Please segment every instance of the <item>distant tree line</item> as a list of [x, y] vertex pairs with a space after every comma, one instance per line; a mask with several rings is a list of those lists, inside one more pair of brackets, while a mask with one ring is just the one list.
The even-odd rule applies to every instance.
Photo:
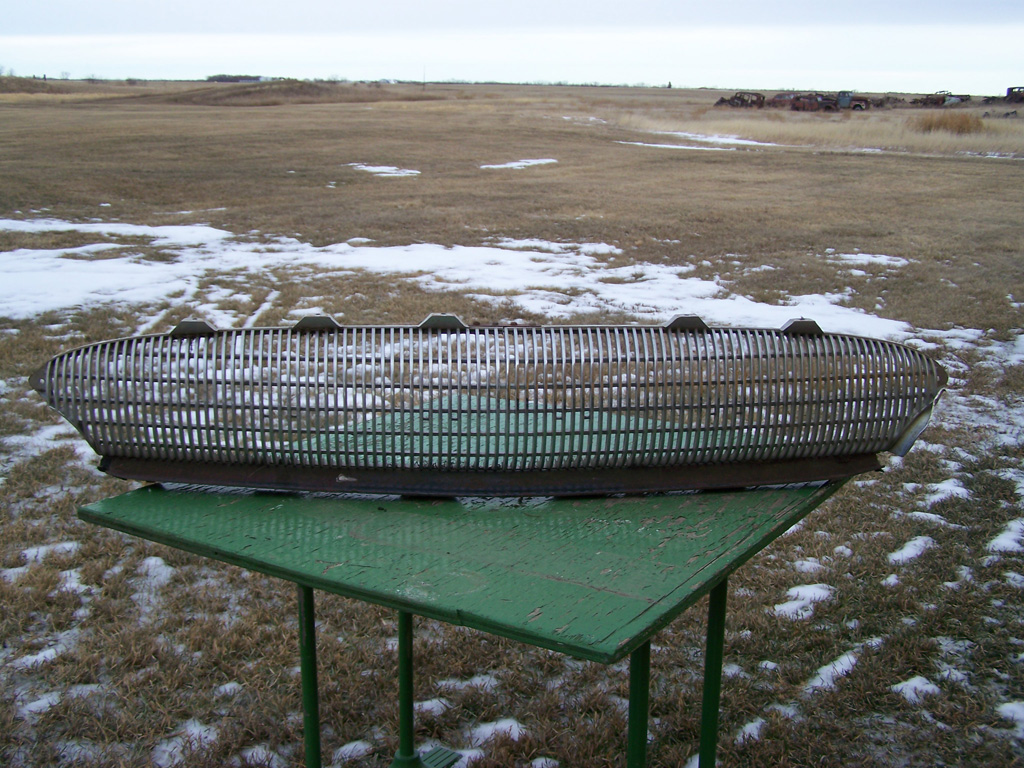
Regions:
[[262, 78], [259, 76], [245, 75], [238, 75], [218, 74], [205, 78], [209, 82], [233, 83], [244, 82], [259, 82]]

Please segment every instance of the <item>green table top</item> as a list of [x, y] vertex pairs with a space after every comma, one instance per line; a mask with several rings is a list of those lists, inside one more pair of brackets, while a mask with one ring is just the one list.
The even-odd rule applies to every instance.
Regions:
[[830, 496], [839, 485], [638, 497], [571, 499], [419, 499], [221, 491], [150, 486], [80, 508], [82, 520], [315, 588], [484, 631], [608, 664], [626, 656], [710, 590], [718, 582]]

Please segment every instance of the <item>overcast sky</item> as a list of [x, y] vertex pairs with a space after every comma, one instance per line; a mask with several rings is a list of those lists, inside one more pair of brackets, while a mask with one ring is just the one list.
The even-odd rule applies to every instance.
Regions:
[[1024, 2], [1013, 0], [782, 0], [778, 2], [662, 0], [506, 0], [500, 4], [475, 0], [290, 0], [177, 0], [173, 3], [149, 3], [136, 0], [49, 0], [44, 4], [0, 0], [0, 68], [21, 75], [161, 79], [201, 79], [218, 72], [316, 78], [608, 83], [747, 88], [857, 89], [871, 91], [1002, 93], [1010, 85], [1024, 85]]

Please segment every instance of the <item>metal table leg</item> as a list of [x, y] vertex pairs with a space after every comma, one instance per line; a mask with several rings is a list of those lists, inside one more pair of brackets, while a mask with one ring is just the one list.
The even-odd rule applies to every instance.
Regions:
[[444, 747], [437, 747], [421, 757], [415, 749], [413, 654], [413, 617], [411, 613], [399, 610], [398, 619], [399, 732], [399, 749], [389, 768], [449, 768], [461, 759], [461, 755]]
[[709, 598], [708, 621], [699, 758], [699, 768], [714, 768], [717, 755], [719, 711], [723, 662], [724, 637], [727, 591], [727, 579], [723, 579], [711, 590]]
[[299, 621], [301, 677], [303, 708], [303, 721], [306, 768], [321, 768], [321, 751], [316, 649], [315, 617], [313, 589], [302, 585], [298, 585]]
[[414, 766], [418, 768], [422, 763], [415, 749], [414, 742], [413, 679], [412, 614], [401, 610], [398, 615], [398, 669], [399, 691], [399, 748], [391, 767]]
[[627, 768], [643, 768], [646, 764], [649, 712], [650, 646], [650, 642], [646, 641], [631, 654], [627, 747]]

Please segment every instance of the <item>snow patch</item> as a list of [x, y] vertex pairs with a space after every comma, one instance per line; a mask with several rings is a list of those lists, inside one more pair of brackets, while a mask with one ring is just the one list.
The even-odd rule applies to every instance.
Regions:
[[35, 699], [26, 704], [17, 706], [17, 715], [23, 719], [28, 719], [44, 713], [56, 705], [62, 700], [63, 696], [60, 691], [50, 691]]
[[370, 173], [377, 177], [386, 178], [413, 177], [421, 174], [420, 170], [404, 169], [395, 166], [377, 165], [369, 165], [361, 163], [349, 163], [348, 166], [352, 168]]
[[942, 501], [952, 498], [966, 499], [970, 498], [970, 492], [957, 478], [951, 478], [941, 483], [931, 484], [925, 486], [927, 494], [923, 502], [925, 506], [930, 507]]
[[763, 718], [758, 717], [752, 721], [745, 724], [740, 730], [735, 739], [735, 744], [740, 745], [749, 741], [755, 741], [759, 740], [761, 731], [766, 722]]
[[261, 766], [261, 768], [287, 768], [288, 762], [283, 756], [274, 751], [267, 745], [258, 745], [243, 750], [228, 762], [234, 768], [245, 768], [249, 766]]
[[807, 558], [794, 561], [792, 565], [797, 572], [810, 574], [811, 573], [816, 573], [826, 569], [817, 558]]
[[890, 686], [891, 690], [903, 696], [909, 703], [914, 704], [920, 703], [925, 696], [937, 694], [941, 692], [937, 686], [926, 678], [922, 676], [916, 676], [909, 679]]
[[81, 545], [80, 542], [74, 541], [64, 542], [27, 548], [21, 554], [27, 564], [37, 564], [42, 563], [50, 554], [72, 554], [78, 551]]
[[52, 645], [38, 652], [17, 658], [9, 664], [13, 669], [30, 669], [49, 662], [70, 650], [77, 644], [81, 631], [78, 627], [57, 634]]
[[[967, 527], [957, 524], [951, 523], [944, 517], [935, 513], [919, 511], [913, 511], [905, 514], [909, 518], [948, 528], [962, 530]], [[894, 513], [893, 517], [898, 517], [903, 516], [903, 513]]]
[[835, 591], [832, 586], [825, 584], [812, 584], [793, 587], [787, 591], [787, 596], [791, 598], [788, 602], [775, 605], [773, 610], [776, 615], [794, 620], [804, 620], [813, 615], [813, 604], [820, 602], [830, 600]]
[[[73, 223], [54, 219], [0, 219], [0, 229], [31, 234], [50, 232], [80, 232], [106, 236], [134, 238], [151, 238], [154, 246], [211, 246], [232, 237], [232, 233], [203, 225], [168, 225], [155, 227], [114, 222]], [[9, 256], [16, 251], [5, 253], [0, 255]]]
[[859, 654], [855, 651], [851, 651], [842, 655], [832, 662], [820, 668], [817, 672], [804, 686], [805, 692], [810, 693], [818, 690], [831, 689], [836, 685], [837, 680], [849, 674], [859, 659]]
[[368, 756], [373, 753], [373, 744], [364, 740], [359, 740], [347, 743], [335, 750], [332, 756], [332, 761], [337, 764], [354, 760], [358, 760]]
[[726, 678], [731, 678], [735, 677], [744, 678], [748, 676], [740, 665], [734, 663], [724, 664], [722, 670], [722, 676]]
[[1018, 553], [1024, 551], [1024, 519], [1016, 519], [1009, 522], [1004, 529], [998, 536], [987, 544], [988, 551], [1002, 553]]
[[776, 144], [772, 143], [740, 138], [736, 136], [712, 134], [712, 135], [689, 132], [677, 131], [668, 132], [659, 130], [658, 134], [672, 136], [703, 143], [744, 146], [779, 146]]
[[218, 734], [216, 727], [206, 725], [195, 719], [182, 723], [173, 735], [157, 744], [151, 754], [151, 762], [158, 768], [171, 768], [184, 762], [189, 752], [199, 749], [216, 741]]
[[710, 151], [735, 151], [735, 147], [697, 146], [690, 145], [670, 144], [654, 143], [627, 141], [616, 141], [616, 143], [624, 145], [651, 148], [683, 150]]
[[485, 692], [489, 692], [494, 690], [498, 687], [499, 683], [498, 679], [492, 675], [482, 674], [473, 677], [467, 680], [448, 679], [437, 682], [437, 687], [442, 690], [463, 690], [470, 687], [475, 687]]
[[[85, 440], [65, 422], [43, 426], [32, 433], [12, 435], [0, 438], [0, 442], [9, 450], [14, 461], [18, 461], [37, 456], [54, 449], [69, 445], [75, 452], [78, 465], [96, 474], [100, 474], [94, 465], [96, 458], [96, 454]], [[0, 286], [0, 294], [4, 290]]]
[[553, 164], [559, 162], [555, 159], [545, 158], [547, 159], [524, 159], [501, 164], [481, 165], [480, 169], [523, 169], [540, 165]]
[[904, 258], [878, 254], [826, 252], [825, 259], [832, 262], [839, 262], [847, 264], [855, 264], [861, 266], [880, 267], [888, 269], [896, 269], [909, 265], [910, 261]]
[[1024, 738], [1024, 701], [1012, 701], [1001, 704], [997, 709], [998, 714], [1002, 717], [1012, 721], [1015, 725], [1016, 731], [1015, 735], [1019, 738]]
[[925, 536], [919, 536], [910, 540], [899, 550], [892, 552], [888, 555], [888, 561], [894, 565], [903, 565], [919, 557], [928, 550], [936, 546], [936, 542], [931, 537]]
[[477, 746], [483, 744], [499, 735], [505, 735], [514, 741], [518, 741], [526, 732], [522, 725], [513, 718], [503, 718], [494, 722], [482, 723], [471, 730], [468, 739], [470, 743]]
[[167, 565], [163, 559], [156, 556], [145, 558], [139, 565], [138, 570], [141, 577], [137, 590], [132, 594], [132, 599], [138, 607], [140, 612], [140, 617], [143, 622], [148, 621], [159, 604], [159, 590], [173, 578], [175, 569]]
[[157, 556], [146, 557], [139, 565], [138, 569], [144, 577], [147, 584], [151, 589], [156, 590], [167, 584], [173, 577], [175, 570], [173, 567], [167, 565], [163, 559]]
[[417, 714], [439, 716], [449, 709], [451, 705], [445, 698], [435, 698], [433, 699], [413, 703], [414, 710]]
[[1024, 589], [1024, 576], [1014, 571], [1008, 571], [1003, 573], [1005, 581], [1012, 587], [1019, 589]]

